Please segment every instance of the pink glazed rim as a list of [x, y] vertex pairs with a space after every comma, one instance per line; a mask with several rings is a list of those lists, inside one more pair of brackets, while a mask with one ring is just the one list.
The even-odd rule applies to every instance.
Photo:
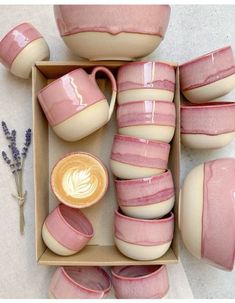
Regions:
[[[66, 267], [72, 267], [70, 266], [62, 266], [61, 269], [62, 269], [62, 273], [65, 275], [68, 280], [77, 286], [89, 292], [96, 293], [101, 293], [99, 292], [101, 291], [89, 288], [88, 288], [85, 286], [81, 284], [80, 284], [70, 277], [68, 273], [66, 271]], [[110, 285], [105, 289], [103, 291], [105, 294], [108, 293], [111, 288], [111, 284], [109, 275], [101, 268], [97, 266], [92, 266], [92, 268], [97, 270], [101, 272], [102, 273], [104, 278], [107, 282]], [[80, 267], [81, 266], [77, 266], [75, 267]], [[73, 267], [74, 270], [76, 268], [74, 267]]]
[[119, 71], [120, 70], [126, 67], [126, 65], [130, 66], [135, 65], [142, 65], [148, 63], [156, 63], [160, 65], [165, 65], [174, 69], [174, 70], [178, 67], [173, 64], [161, 61], [154, 61], [148, 60], [146, 61], [139, 61], [129, 62], [119, 67]]

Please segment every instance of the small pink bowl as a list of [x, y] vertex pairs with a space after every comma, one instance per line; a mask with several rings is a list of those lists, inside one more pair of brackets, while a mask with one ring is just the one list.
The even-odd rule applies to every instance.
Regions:
[[121, 299], [159, 299], [165, 297], [169, 289], [169, 284], [167, 270], [165, 265], [144, 265], [142, 266], [120, 266], [112, 268], [112, 282], [115, 292], [116, 298]]
[[54, 299], [100, 299], [105, 297], [109, 293], [111, 286], [110, 278], [106, 272], [102, 268], [98, 267], [91, 267], [81, 266], [77, 267], [69, 266], [64, 267], [58, 267], [55, 273], [52, 278], [50, 285], [49, 292], [50, 297]]
[[167, 169], [168, 160], [170, 149], [170, 145], [166, 143], [158, 141], [142, 139], [135, 137], [120, 135], [115, 135], [112, 148], [111, 155], [110, 165], [113, 173], [116, 177], [123, 179], [133, 179], [152, 176], [162, 173]]
[[162, 174], [155, 176], [145, 178], [126, 180], [115, 179], [115, 186], [117, 195], [117, 199], [118, 203], [124, 214], [133, 217], [147, 219], [159, 218], [165, 215], [170, 212], [174, 204], [174, 196], [175, 198], [173, 179], [170, 171], [168, 170]]
[[119, 210], [115, 210], [114, 229], [114, 235], [115, 243], [118, 249], [125, 255], [130, 258], [137, 260], [151, 260], [159, 258], [166, 253], [170, 246], [173, 238], [174, 224], [174, 215], [175, 214], [171, 213], [164, 217], [160, 219], [154, 219], [150, 220], [134, 218], [123, 215]]
[[82, 250], [94, 234], [92, 225], [82, 212], [78, 209], [71, 208], [63, 204], [59, 204], [48, 216], [45, 221], [43, 226], [42, 233], [43, 240], [50, 250], [59, 255], [67, 256], [72, 255]]
[[152, 100], [147, 100], [145, 101], [137, 101], [123, 104], [119, 106], [117, 110], [117, 114], [118, 130], [120, 134], [134, 136], [152, 140], [157, 140], [169, 143], [173, 137], [175, 128], [176, 118], [176, 114], [175, 105], [169, 102]]
[[197, 103], [201, 103], [209, 101], [224, 95], [230, 92], [235, 86], [235, 65], [233, 53], [231, 48], [232, 47], [229, 46], [213, 51], [207, 54], [185, 63], [180, 66], [180, 80], [181, 90], [185, 96], [190, 102]]

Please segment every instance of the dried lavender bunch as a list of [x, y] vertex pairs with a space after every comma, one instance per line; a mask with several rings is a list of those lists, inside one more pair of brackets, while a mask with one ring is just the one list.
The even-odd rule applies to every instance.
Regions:
[[27, 156], [28, 150], [31, 143], [31, 139], [32, 135], [31, 129], [27, 129], [25, 133], [25, 141], [21, 153], [18, 149], [16, 143], [16, 130], [10, 131], [4, 121], [2, 121], [2, 128], [5, 136], [9, 143], [8, 146], [10, 150], [11, 154], [11, 160], [5, 151], [2, 151], [2, 155], [3, 159], [8, 165], [15, 179], [16, 187], [17, 191], [17, 195], [13, 194], [11, 195], [17, 199], [19, 205], [20, 211], [20, 231], [22, 235], [24, 232], [24, 228], [25, 222], [24, 217], [24, 213], [23, 209], [26, 197], [26, 192], [23, 188], [23, 174], [24, 162]]

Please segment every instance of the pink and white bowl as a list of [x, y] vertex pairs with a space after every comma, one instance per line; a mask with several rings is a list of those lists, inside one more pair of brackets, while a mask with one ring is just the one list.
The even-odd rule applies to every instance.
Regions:
[[145, 100], [159, 100], [163, 101], [172, 102], [174, 97], [175, 85], [175, 67], [174, 65], [162, 62], [147, 61], [147, 62], [141, 61], [143, 62], [135, 62], [129, 63], [124, 65], [119, 68], [117, 76], [118, 90], [118, 103], [121, 104], [130, 102], [134, 101]]
[[122, 211], [125, 215], [137, 218], [148, 219], [160, 218], [164, 216], [171, 211], [174, 205], [175, 197], [174, 186], [172, 176], [169, 170], [161, 174], [147, 178], [133, 179], [129, 180], [125, 180], [115, 179], [115, 185], [116, 191], [118, 204]]
[[226, 270], [233, 270], [235, 257], [235, 174], [235, 158], [223, 158], [206, 162], [192, 169], [187, 176], [182, 187], [179, 208], [179, 226], [183, 241], [186, 247], [194, 256], [220, 268]]
[[180, 72], [180, 80], [181, 90], [184, 95], [190, 102], [195, 103], [203, 103], [225, 95], [235, 88], [235, 63], [232, 48], [229, 46], [216, 50], [197, 58], [183, 64], [179, 66]]
[[31, 24], [27, 23], [22, 23], [10, 30], [0, 42], [0, 62], [13, 74], [18, 77], [26, 79], [30, 78], [31, 74], [32, 68], [36, 61], [48, 60], [50, 56], [49, 48], [46, 42], [40, 33]]
[[164, 217], [160, 219], [155, 219], [149, 220], [129, 217], [123, 214], [122, 214], [120, 210], [115, 210], [114, 227], [114, 240], [117, 247], [122, 254], [132, 259], [139, 260], [152, 260], [157, 259], [164, 255], [168, 250], [171, 244], [173, 238], [174, 224], [174, 215], [175, 214], [171, 213]]
[[210, 103], [203, 104], [192, 106], [194, 105], [181, 105], [181, 135], [182, 143], [186, 146], [197, 149], [207, 149], [220, 148], [225, 146], [231, 142], [235, 136], [235, 102], [212, 102]]
[[45, 243], [50, 250], [59, 255], [66, 256], [72, 255], [77, 253], [83, 249], [87, 244], [94, 234], [93, 228], [89, 220], [85, 216], [79, 209], [71, 208], [63, 204], [59, 204], [47, 217], [43, 225], [42, 232], [42, 237]]
[[161, 42], [164, 38], [170, 17], [170, 6], [166, 5], [54, 5], [54, 14], [58, 29], [63, 40], [73, 53], [81, 57], [91, 60], [132, 60], [135, 58], [143, 57], [151, 53]]
[[121, 134], [126, 135], [138, 137], [146, 139], [162, 141], [168, 143], [171, 141], [174, 135], [176, 119], [176, 114], [175, 105], [172, 103], [161, 101], [149, 100], [144, 101], [137, 101], [124, 104], [118, 106], [117, 113], [118, 132]]
[[123, 179], [133, 179], [147, 177], [160, 174], [164, 172], [167, 168], [170, 149], [170, 145], [168, 143], [152, 140], [141, 139], [136, 137], [127, 136], [116, 134], [114, 137], [111, 154], [110, 165], [113, 174], [117, 177]]
[[108, 275], [102, 268], [98, 267], [76, 266], [67, 266], [63, 267], [58, 267], [52, 278], [49, 289], [49, 295], [51, 299], [100, 299], [105, 298], [108, 294], [111, 288], [111, 283], [110, 279]]
[[159, 299], [165, 297], [169, 289], [169, 282], [168, 278], [167, 269], [165, 265], [145, 265], [141, 266], [121, 266], [113, 267], [111, 271], [112, 275], [112, 283], [114, 288], [116, 299]]

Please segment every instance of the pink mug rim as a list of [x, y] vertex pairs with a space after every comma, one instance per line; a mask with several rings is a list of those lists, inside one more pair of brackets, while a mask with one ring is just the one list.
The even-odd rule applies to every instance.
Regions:
[[[76, 233], [86, 238], [91, 239], [94, 235], [94, 231], [93, 227], [91, 223], [85, 215], [80, 211], [79, 212], [79, 216], [82, 216], [85, 220], [92, 232], [91, 234], [87, 234], [77, 229], [70, 224], [69, 223], [65, 218], [62, 213], [60, 208], [64, 206], [61, 202], [56, 208], [61, 219], [65, 225], [66, 225], [72, 230]], [[72, 208], [70, 209], [74, 210], [76, 209]], [[68, 207], [67, 205], [66, 207]]]
[[99, 293], [104, 292], [104, 294], [108, 293], [110, 291], [111, 287], [111, 283], [110, 278], [106, 271], [101, 268], [97, 266], [89, 266], [91, 267], [95, 269], [96, 269], [101, 272], [105, 280], [108, 282], [109, 286], [102, 291], [97, 290], [89, 288], [77, 282], [69, 276], [67, 272], [66, 271], [65, 267], [73, 267], [76, 271], [76, 268], [82, 266], [76, 266], [76, 267], [72, 266], [62, 266], [61, 268], [63, 273], [69, 280], [71, 282], [77, 286], [89, 292], [95, 293]]
[[21, 26], [25, 24], [28, 25], [30, 25], [32, 28], [33, 26], [31, 23], [27, 22], [23, 22], [15, 26], [10, 30], [6, 33], [0, 41], [0, 47], [1, 49], [1, 44], [3, 44], [5, 39], [16, 29]]
[[[94, 155], [90, 153], [86, 152], [81, 152], [77, 151], [79, 152], [70, 152], [65, 154], [60, 158], [57, 161], [54, 165], [51, 171], [50, 178], [50, 186], [52, 190], [52, 191], [61, 203], [69, 207], [76, 209], [86, 208], [91, 206], [95, 204], [103, 198], [108, 188], [109, 184], [109, 175], [108, 171], [106, 167], [103, 163], [101, 159]], [[52, 184], [52, 175], [56, 166], [57, 166], [60, 161], [67, 157], [74, 155], [81, 155], [79, 154], [84, 154], [93, 158], [98, 162], [103, 169], [106, 177], [106, 182], [104, 190], [102, 196], [97, 200], [93, 200], [95, 201], [87, 206], [81, 207], [80, 205], [79, 207], [71, 204], [60, 198], [55, 194], [55, 191]]]
[[119, 104], [118, 107], [123, 107], [127, 106], [131, 104], [139, 104], [145, 102], [155, 102], [163, 104], [167, 104], [172, 107], [172, 106], [176, 106], [174, 104], [174, 102], [164, 101], [165, 100], [151, 99], [147, 99], [145, 100], [139, 100], [133, 101], [129, 101], [126, 103]]
[[158, 63], [156, 64], [166, 65], [173, 68], [174, 69], [176, 69], [177, 66], [175, 66], [169, 63], [162, 61], [153, 61], [150, 60], [146, 61], [136, 61], [127, 63], [121, 66], [118, 71], [119, 71], [124, 68], [129, 66], [138, 65], [143, 65], [147, 63], [156, 63], [154, 64]]
[[147, 145], [154, 145], [158, 146], [159, 145], [163, 145], [169, 148], [170, 148], [170, 144], [167, 143], [162, 141], [156, 140], [146, 139], [133, 136], [123, 135], [119, 134], [115, 134], [114, 139], [115, 142], [116, 138], [123, 138], [122, 142], [123, 141], [130, 142], [138, 142], [143, 143]]
[[[115, 272], [115, 267], [114, 267], [111, 268], [111, 274], [116, 278], [120, 280], [126, 280], [133, 281], [142, 280], [155, 275], [155, 274], [159, 274], [165, 267], [165, 265], [163, 264], [159, 265], [139, 265], [140, 266], [142, 267], [151, 266], [155, 267], [157, 269], [154, 269], [151, 273], [140, 276], [135, 277], [123, 276]], [[123, 268], [129, 267], [131, 266], [126, 265], [128, 266], [116, 266], [116, 267]], [[138, 265], [136, 266], [135, 265], [131, 267], [139, 267], [138, 266]]]
[[232, 52], [232, 48], [231, 45], [226, 45], [228, 46], [225, 46], [221, 48], [214, 50], [203, 55], [197, 57], [191, 60], [186, 62], [179, 65], [180, 68], [184, 66], [191, 65], [189, 64], [195, 63], [206, 57], [210, 56], [214, 54], [227, 49], [231, 49]]
[[186, 110], [190, 110], [193, 109], [193, 110], [209, 108], [218, 108], [231, 107], [235, 106], [235, 102], [229, 101], [222, 102], [220, 101], [217, 102], [213, 101], [215, 102], [202, 103], [199, 105], [184, 105], [180, 105], [180, 109]]

